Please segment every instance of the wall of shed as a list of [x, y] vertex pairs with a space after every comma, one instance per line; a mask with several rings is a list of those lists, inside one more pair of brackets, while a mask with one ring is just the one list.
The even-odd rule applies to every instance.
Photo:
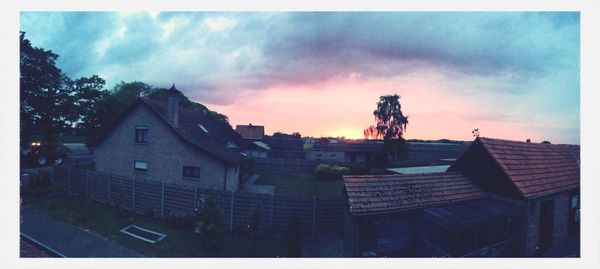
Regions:
[[541, 204], [543, 201], [554, 200], [554, 217], [552, 246], [555, 246], [561, 244], [567, 239], [568, 235], [569, 208], [570, 204], [569, 198], [569, 192], [562, 192], [560, 193], [546, 196], [528, 201], [528, 215], [526, 223], [525, 252], [525, 256], [535, 256], [539, 240]]
[[405, 213], [403, 214], [396, 214], [365, 216], [348, 216], [345, 221], [344, 242], [344, 252], [350, 254], [346, 256], [362, 256], [371, 252], [379, 256], [389, 256], [393, 257], [412, 256], [416, 255], [414, 245], [418, 235], [417, 227], [418, 215], [411, 213]]
[[[97, 171], [112, 173], [151, 180], [198, 186], [204, 188], [223, 189], [226, 167], [223, 162], [209, 154], [194, 147], [182, 139], [161, 119], [143, 105], [139, 105], [129, 114], [103, 142], [94, 149], [94, 163]], [[135, 126], [147, 126], [149, 138], [147, 144], [141, 145], [135, 143]], [[183, 177], [183, 165], [200, 167], [200, 178], [189, 179]], [[227, 190], [232, 189], [236, 187], [234, 178], [238, 177], [235, 168], [229, 168]], [[147, 162], [148, 170], [144, 172], [134, 170], [134, 160]]]
[[[334, 151], [314, 150], [310, 150], [312, 151], [308, 151], [308, 155], [309, 159], [319, 161], [330, 163], [344, 163], [346, 159], [345, 154], [343, 151]], [[334, 155], [333, 157], [331, 156]]]

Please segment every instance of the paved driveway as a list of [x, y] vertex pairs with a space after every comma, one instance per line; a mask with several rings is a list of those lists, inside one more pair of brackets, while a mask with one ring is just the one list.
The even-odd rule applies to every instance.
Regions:
[[137, 252], [111, 242], [99, 235], [60, 221], [31, 209], [24, 207], [21, 210], [21, 219], [20, 232], [25, 235], [41, 244], [66, 257], [141, 257], [142, 255]]

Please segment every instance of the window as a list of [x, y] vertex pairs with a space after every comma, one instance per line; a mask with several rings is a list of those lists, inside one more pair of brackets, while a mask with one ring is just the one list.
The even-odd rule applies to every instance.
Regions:
[[183, 166], [183, 177], [198, 178], [200, 178], [200, 169], [199, 167], [189, 166]]
[[318, 158], [322, 157], [322, 154], [316, 154], [317, 159]]
[[136, 126], [135, 131], [135, 143], [138, 144], [147, 144], [148, 142], [148, 128], [144, 126]]
[[336, 156], [336, 154], [330, 154], [329, 158], [330, 157], [331, 158], [335, 158]]
[[197, 124], [200, 129], [206, 134], [208, 134], [208, 130], [201, 124], [199, 123]]
[[134, 169], [140, 171], [147, 171], [147, 167], [148, 167], [146, 162], [140, 161], [134, 161]]

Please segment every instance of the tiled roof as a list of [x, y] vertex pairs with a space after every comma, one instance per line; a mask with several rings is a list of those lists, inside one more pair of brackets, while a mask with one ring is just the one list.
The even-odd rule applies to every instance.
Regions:
[[478, 137], [475, 143], [479, 141], [505, 173], [522, 195], [526, 198], [541, 196], [579, 187], [580, 179], [579, 150], [579, 145], [551, 144], [533, 143]]
[[167, 103], [145, 98], [141, 98], [141, 102], [146, 105], [162, 119], [182, 138], [193, 145], [221, 159], [231, 163], [238, 163], [240, 159], [239, 151], [226, 148], [229, 141], [241, 148], [245, 148], [247, 142], [226, 123], [214, 119], [201, 111], [189, 108], [180, 107], [179, 114], [179, 123], [177, 127], [173, 126], [167, 119]]
[[250, 125], [237, 125], [235, 131], [239, 134], [245, 139], [253, 139], [262, 140], [264, 137], [264, 126]]
[[349, 198], [350, 212], [356, 215], [376, 213], [396, 212], [413, 209], [452, 204], [482, 198], [485, 194], [480, 188], [458, 172], [446, 172], [444, 173], [412, 174], [406, 175], [368, 175], [360, 176], [356, 175], [344, 176], [345, 187]]

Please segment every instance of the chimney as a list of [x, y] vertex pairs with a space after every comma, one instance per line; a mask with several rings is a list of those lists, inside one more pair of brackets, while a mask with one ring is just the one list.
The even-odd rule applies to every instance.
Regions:
[[176, 89], [174, 83], [173, 86], [168, 90], [167, 91], [167, 118], [172, 125], [176, 127], [178, 126], [179, 112], [179, 100], [181, 93], [181, 92]]

